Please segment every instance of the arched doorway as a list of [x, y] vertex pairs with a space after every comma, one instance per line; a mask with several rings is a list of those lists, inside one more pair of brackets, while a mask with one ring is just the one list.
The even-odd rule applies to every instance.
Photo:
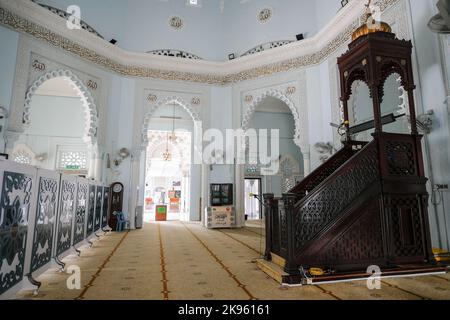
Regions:
[[182, 99], [177, 97], [172, 97], [162, 101], [149, 112], [145, 118], [142, 131], [143, 145], [146, 151], [145, 156], [145, 168], [144, 203], [145, 221], [155, 220], [159, 206], [165, 207], [167, 212], [166, 218], [169, 220], [200, 221], [200, 207], [202, 172], [201, 165], [194, 164], [193, 158], [194, 150], [193, 137], [195, 124], [199, 119], [193, 108]]
[[63, 173], [95, 178], [95, 164], [90, 160], [92, 154], [96, 152], [97, 146], [97, 111], [91, 95], [82, 82], [70, 71], [59, 70], [47, 74], [39, 78], [30, 88], [27, 94], [23, 118], [24, 130], [19, 136], [10, 153], [13, 161], [34, 165], [40, 168], [59, 171]]
[[188, 131], [174, 131], [150, 130], [148, 134], [149, 136], [149, 146], [147, 150], [146, 164], [145, 193], [144, 220], [148, 222], [156, 220], [156, 206], [167, 206], [167, 220], [174, 220], [189, 221], [190, 217], [190, 189], [191, 167], [191, 133]]
[[[279, 138], [268, 137], [271, 144], [275, 142], [279, 143], [278, 167], [278, 171], [268, 175], [262, 172], [263, 165], [247, 163], [244, 168], [244, 185], [243, 200], [245, 213], [247, 219], [261, 219], [263, 215], [261, 205], [252, 195], [257, 194], [272, 193], [279, 196], [287, 192], [299, 181], [303, 178], [305, 170], [302, 152], [298, 144], [300, 140], [299, 133], [300, 131], [298, 117], [295, 107], [289, 105], [282, 100], [271, 95], [267, 95], [258, 100], [258, 104], [252, 107], [252, 113], [246, 118], [245, 127], [246, 131], [253, 129], [257, 131], [274, 129], [279, 131]], [[273, 140], [278, 138], [278, 142]]]

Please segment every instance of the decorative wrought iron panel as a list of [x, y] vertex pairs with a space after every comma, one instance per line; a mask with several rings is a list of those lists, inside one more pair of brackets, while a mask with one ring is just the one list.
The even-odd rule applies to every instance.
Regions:
[[29, 213], [33, 186], [33, 177], [29, 175], [4, 171], [1, 194], [0, 223], [0, 294], [5, 292], [23, 279], [24, 264], [26, 249]]
[[108, 223], [107, 217], [108, 219], [109, 200], [109, 196], [110, 188], [108, 187], [104, 187], [103, 190], [104, 190], [103, 203], [102, 214], [102, 218], [101, 227], [103, 228], [107, 227]]
[[72, 233], [73, 213], [74, 209], [76, 193], [76, 183], [66, 180], [62, 180], [61, 187], [59, 209], [59, 217], [57, 239], [57, 249], [56, 254], [59, 255], [71, 248]]
[[74, 239], [73, 243], [75, 245], [79, 243], [84, 240], [85, 236], [85, 224], [87, 208], [88, 190], [88, 183], [78, 183], [78, 187], [76, 204], [75, 219], [74, 235]]
[[52, 255], [54, 228], [57, 213], [58, 185], [59, 181], [53, 178], [41, 177], [39, 180], [38, 199], [36, 211], [36, 219], [35, 223], [30, 272], [34, 272], [49, 262], [50, 262]]
[[88, 237], [93, 233], [94, 229], [94, 225], [95, 205], [95, 196], [96, 194], [94, 185], [89, 185], [88, 206], [87, 224], [87, 228], [86, 237]]
[[96, 231], [100, 229], [101, 227], [101, 222], [102, 206], [103, 204], [102, 199], [103, 191], [103, 187], [99, 186], [97, 186], [96, 191], [95, 211], [95, 225], [94, 230]]

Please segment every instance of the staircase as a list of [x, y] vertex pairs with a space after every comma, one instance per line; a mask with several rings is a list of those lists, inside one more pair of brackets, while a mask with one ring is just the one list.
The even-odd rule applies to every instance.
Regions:
[[371, 143], [349, 142], [337, 153], [279, 200], [270, 194], [265, 194], [266, 220], [266, 248], [265, 261], [258, 263], [262, 269], [270, 269], [273, 275], [277, 270], [276, 279], [284, 283], [299, 283], [308, 275], [306, 271], [313, 267], [328, 270], [334, 275], [354, 274], [359, 276], [365, 273], [369, 266], [375, 265], [388, 272], [403, 269], [407, 266], [416, 270], [429, 267], [433, 261], [427, 216], [427, 201], [428, 197], [425, 185], [427, 180], [423, 174], [420, 150], [420, 137], [409, 135], [379, 133]]

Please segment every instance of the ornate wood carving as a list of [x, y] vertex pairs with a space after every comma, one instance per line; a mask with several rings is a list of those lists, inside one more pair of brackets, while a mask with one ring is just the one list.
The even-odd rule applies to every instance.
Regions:
[[302, 247], [312, 240], [317, 233], [327, 225], [353, 201], [365, 191], [379, 176], [377, 150], [375, 142], [367, 146], [359, 153], [358, 157], [352, 159], [351, 162], [337, 170], [325, 183], [303, 201], [296, 208], [298, 213], [294, 216], [294, 237], [295, 243], [294, 248], [296, 252], [300, 252]]
[[[348, 133], [345, 147], [331, 158], [280, 200], [274, 199], [270, 202], [268, 231], [272, 242], [267, 244], [270, 249], [279, 249], [279, 253], [286, 261], [285, 271], [295, 278], [301, 277], [299, 270], [323, 266], [339, 272], [364, 271], [371, 265], [401, 269], [403, 264], [423, 264], [433, 262], [427, 208], [427, 195], [420, 136], [415, 125], [415, 110], [413, 92], [415, 88], [411, 63], [412, 45], [410, 41], [397, 40], [392, 33], [377, 32], [361, 37], [349, 45], [349, 51], [338, 59], [341, 76], [341, 95], [345, 120], [348, 120], [347, 101], [351, 93], [351, 86], [354, 81], [359, 80], [366, 82], [370, 90], [373, 102], [375, 127], [374, 140], [359, 151]], [[383, 86], [388, 76], [393, 73], [400, 73], [402, 85], [408, 93], [409, 110], [412, 121], [411, 135], [384, 133], [381, 111], [381, 103], [384, 92]]]

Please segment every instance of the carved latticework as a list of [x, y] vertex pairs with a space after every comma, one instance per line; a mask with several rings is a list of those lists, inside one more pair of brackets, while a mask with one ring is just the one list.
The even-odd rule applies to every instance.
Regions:
[[[340, 150], [329, 159], [322, 165], [311, 174], [308, 176], [289, 192], [296, 194], [296, 200], [299, 201], [318, 186], [324, 181], [347, 161], [354, 155], [355, 155], [357, 151], [353, 150], [352, 145], [358, 145], [358, 143], [353, 143], [346, 146]], [[362, 147], [363, 143], [358, 146]]]
[[284, 201], [279, 201], [279, 215], [280, 221], [279, 219], [280, 229], [280, 253], [285, 252], [286, 252], [287, 248], [288, 237], [287, 236], [287, 219], [285, 206]]
[[387, 204], [390, 208], [390, 215], [393, 228], [392, 232], [393, 250], [396, 257], [412, 257], [419, 256], [424, 257], [423, 242], [423, 224], [421, 216], [421, 199], [414, 196], [397, 196], [390, 198], [387, 202]]
[[294, 247], [295, 251], [299, 250], [315, 237], [314, 236], [327, 225], [353, 201], [373, 183], [379, 176], [377, 150], [375, 144], [371, 143], [361, 153], [361, 157], [354, 159], [353, 165], [337, 172], [333, 175], [333, 179], [323, 186], [320, 190], [300, 204], [295, 210], [300, 213], [294, 216]]
[[[347, 133], [343, 149], [336, 154], [283, 197], [282, 201], [266, 194], [266, 203], [270, 208], [266, 222], [267, 238], [266, 259], [274, 247], [284, 249], [284, 240], [281, 236], [287, 234], [286, 250], [278, 250], [286, 261], [285, 270], [292, 278], [302, 277], [300, 270], [321, 266], [328, 267], [338, 272], [365, 272], [370, 265], [376, 265], [382, 268], [396, 268], [403, 271], [407, 265], [421, 265], [426, 269], [433, 260], [427, 212], [427, 194], [421, 145], [421, 137], [417, 131], [414, 101], [414, 84], [411, 60], [412, 46], [411, 42], [396, 39], [392, 33], [376, 32], [359, 38], [350, 44], [348, 52], [338, 59], [341, 81], [341, 99]], [[385, 81], [393, 72], [398, 74], [408, 102], [411, 121], [411, 134], [399, 134], [383, 132], [384, 121], [381, 112]], [[352, 84], [358, 80], [364, 81], [368, 85], [373, 104], [373, 128], [373, 141], [365, 146], [351, 141], [348, 105]]]
[[408, 176], [413, 176], [417, 174], [413, 148], [415, 148], [411, 142], [404, 142], [390, 141], [386, 143], [387, 160], [388, 170], [389, 174], [393, 175]]
[[382, 259], [385, 253], [384, 252], [382, 243], [382, 226], [380, 216], [380, 207], [378, 199], [373, 200], [363, 206], [368, 209], [360, 212], [360, 217], [343, 233], [331, 242], [328, 246], [323, 249], [323, 254], [319, 260], [327, 264], [342, 264], [351, 263], [355, 260], [368, 261], [372, 261]]

